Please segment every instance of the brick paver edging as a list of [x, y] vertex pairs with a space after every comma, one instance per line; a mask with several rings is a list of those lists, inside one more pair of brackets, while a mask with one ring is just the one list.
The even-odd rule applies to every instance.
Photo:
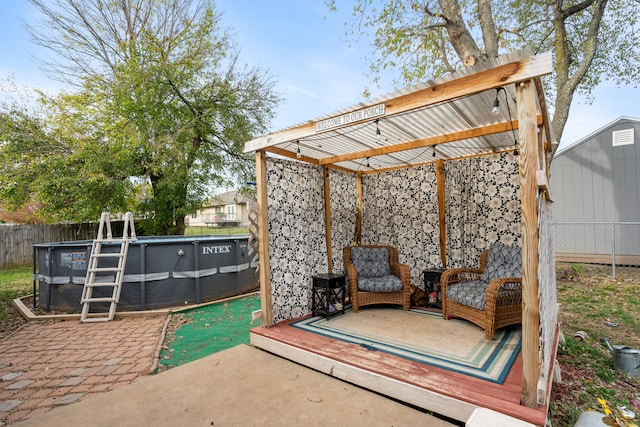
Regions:
[[155, 370], [169, 319], [168, 314], [152, 317], [138, 317], [119, 319], [110, 322], [96, 323], [81, 323], [77, 321], [39, 322], [29, 323], [0, 342], [0, 425], [21, 421], [49, 411], [57, 406], [69, 404], [130, 383], [142, 375], [150, 374]]

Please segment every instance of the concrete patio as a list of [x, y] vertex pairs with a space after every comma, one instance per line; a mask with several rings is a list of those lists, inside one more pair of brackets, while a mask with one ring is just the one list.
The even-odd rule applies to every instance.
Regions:
[[166, 316], [121, 319], [104, 323], [84, 324], [74, 320], [30, 323], [0, 343], [0, 425], [74, 426], [79, 425], [105, 426], [120, 425], [310, 425], [406, 425], [419, 423], [432, 426], [448, 426], [452, 424], [410, 407], [247, 345], [242, 345], [152, 376], [164, 337]]
[[[128, 317], [105, 323], [82, 324], [76, 320], [31, 322], [0, 342], [0, 425], [42, 426], [183, 425], [302, 425], [397, 426], [418, 424], [440, 427], [457, 425], [423, 411], [274, 355], [249, 345], [240, 345], [153, 376], [164, 338], [168, 316], [164, 314], [145, 317]], [[470, 417], [466, 425], [470, 427], [493, 426], [525, 427], [531, 425], [481, 407]]]

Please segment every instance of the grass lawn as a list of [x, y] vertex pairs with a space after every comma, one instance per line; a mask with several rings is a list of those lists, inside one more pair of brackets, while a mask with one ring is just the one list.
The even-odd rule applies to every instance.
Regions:
[[[563, 383], [553, 385], [549, 416], [554, 427], [573, 427], [580, 414], [590, 408], [601, 410], [598, 398], [603, 398], [612, 406], [623, 405], [640, 414], [640, 377], [632, 378], [613, 369], [612, 356], [600, 341], [600, 337], [609, 337], [612, 344], [625, 345], [634, 348], [640, 348], [640, 268], [617, 267], [617, 279], [610, 278], [611, 268], [607, 266], [598, 266], [575, 264], [558, 264], [556, 269], [557, 277], [558, 300], [561, 305], [561, 319], [566, 342], [559, 347], [558, 358], [562, 372]], [[26, 323], [11, 303], [14, 298], [31, 294], [31, 266], [0, 269], [0, 339]], [[577, 331], [584, 331], [589, 336], [585, 342], [573, 337]]]
[[[617, 267], [615, 280], [611, 276], [611, 267], [560, 263], [556, 267], [558, 300], [561, 305], [561, 319], [567, 344], [559, 346], [558, 359], [562, 369], [562, 384], [553, 384], [550, 412], [553, 427], [573, 427], [580, 413], [590, 408], [602, 411], [598, 398], [604, 399], [612, 406], [626, 406], [640, 416], [640, 377], [632, 378], [613, 369], [612, 356], [599, 340], [603, 337], [609, 337], [612, 344], [624, 345], [640, 350], [640, 268]], [[573, 337], [577, 331], [585, 331], [588, 337], [586, 341], [581, 341]]]
[[12, 304], [13, 299], [32, 294], [32, 266], [17, 267], [0, 268], [0, 339], [12, 332], [26, 322]]

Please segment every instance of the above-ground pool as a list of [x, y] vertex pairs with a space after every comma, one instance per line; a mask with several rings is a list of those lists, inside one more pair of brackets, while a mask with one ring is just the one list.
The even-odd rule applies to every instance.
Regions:
[[[202, 303], [245, 293], [258, 288], [257, 262], [252, 264], [248, 251], [248, 235], [228, 237], [202, 236], [164, 236], [142, 237], [130, 242], [119, 302], [117, 306], [117, 311], [139, 311]], [[33, 245], [34, 291], [37, 285], [39, 291], [38, 306], [47, 311], [80, 312], [82, 307], [80, 302], [92, 245], [92, 240]], [[112, 287], [94, 288], [93, 297], [111, 296]], [[102, 253], [119, 251], [120, 243], [102, 243]], [[97, 280], [114, 281], [114, 273], [102, 272], [96, 275]], [[108, 303], [91, 303], [91, 310], [108, 310]], [[101, 266], [114, 266], [118, 263], [114, 257], [111, 265], [101, 262]]]

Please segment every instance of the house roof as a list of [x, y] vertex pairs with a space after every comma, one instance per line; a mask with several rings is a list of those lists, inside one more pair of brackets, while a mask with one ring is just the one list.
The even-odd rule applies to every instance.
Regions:
[[607, 124], [594, 131], [574, 142], [560, 149], [555, 153], [554, 158], [564, 154], [569, 151], [570, 151], [586, 142], [596, 135], [603, 132], [612, 127], [620, 122], [625, 121], [629, 121], [637, 123], [640, 123], [640, 118], [634, 118], [626, 116], [621, 116]]
[[43, 220], [36, 215], [36, 206], [32, 204], [27, 205], [27, 206], [15, 211], [8, 211], [0, 202], [0, 224], [4, 223], [17, 224], [36, 224], [43, 223]]
[[212, 206], [226, 205], [233, 204], [239, 204], [252, 203], [253, 200], [245, 196], [237, 191], [229, 191], [213, 197], [210, 202], [211, 207]]
[[[533, 79], [536, 85], [535, 107], [538, 125], [544, 125], [547, 141], [555, 143], [549, 123], [540, 77], [552, 71], [551, 53], [533, 56], [528, 51], [517, 51], [411, 87], [255, 139], [246, 143], [245, 152], [265, 150], [271, 153], [316, 164], [354, 172], [367, 173], [430, 162], [439, 159], [445, 160], [515, 149], [518, 127], [515, 84]], [[499, 111], [496, 116], [491, 111], [498, 93]]]

